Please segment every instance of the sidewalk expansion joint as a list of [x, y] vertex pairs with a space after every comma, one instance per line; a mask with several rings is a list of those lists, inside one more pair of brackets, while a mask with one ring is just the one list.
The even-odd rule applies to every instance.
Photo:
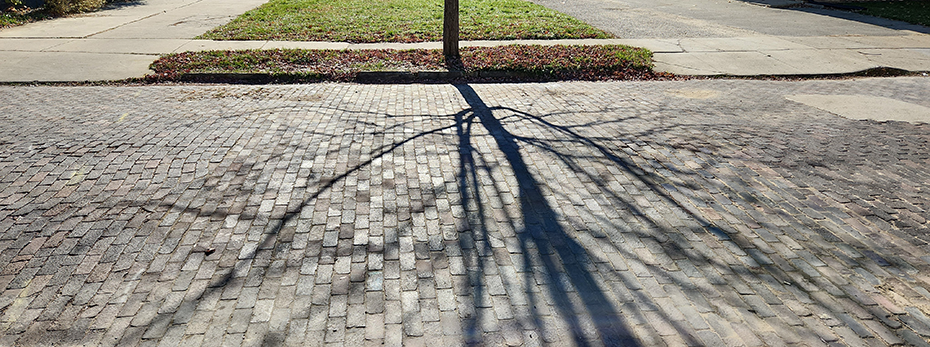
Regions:
[[92, 38], [90, 37], [97, 35], [102, 33], [111, 31], [122, 27], [131, 24], [162, 14], [168, 11], [162, 11], [162, 12], [151, 14], [147, 16], [123, 23], [114, 27], [113, 27], [94, 33], [79, 38], [84, 39]]

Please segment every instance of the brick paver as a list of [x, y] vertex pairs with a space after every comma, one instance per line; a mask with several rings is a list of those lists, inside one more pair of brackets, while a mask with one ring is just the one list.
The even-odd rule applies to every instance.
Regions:
[[784, 95], [824, 93], [883, 96], [930, 107], [930, 78], [899, 78], [809, 82], [717, 81], [445, 85], [166, 86], [129, 87], [0, 87], [0, 345], [437, 345], [475, 344], [500, 345], [926, 345], [930, 336], [930, 255], [928, 224], [930, 126], [850, 120], [784, 99]]

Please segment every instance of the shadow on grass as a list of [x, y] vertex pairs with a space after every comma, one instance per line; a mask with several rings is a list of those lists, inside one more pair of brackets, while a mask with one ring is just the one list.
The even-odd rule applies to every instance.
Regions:
[[[926, 34], [930, 34], [930, 27], [922, 25], [909, 23], [903, 21], [873, 16], [861, 13], [863, 11], [851, 11], [859, 6], [854, 3], [847, 3], [848, 7], [843, 9], [840, 4], [836, 6], [841, 8], [829, 7], [835, 4], [829, 3], [821, 3], [827, 8], [816, 8], [804, 6], [800, 7], [791, 7], [788, 9], [803, 12], [863, 23], [900, 31], [911, 31]], [[926, 1], [911, 1], [915, 3], [923, 3], [926, 7]], [[901, 34], [906, 36], [906, 33]]]

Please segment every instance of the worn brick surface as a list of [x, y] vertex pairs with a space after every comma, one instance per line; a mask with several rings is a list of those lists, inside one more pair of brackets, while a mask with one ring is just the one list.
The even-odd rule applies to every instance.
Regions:
[[831, 94], [883, 96], [930, 107], [930, 78], [898, 78], [807, 82], [713, 81], [444, 85], [171, 86], [119, 87], [0, 87], [0, 345], [461, 345], [726, 345], [731, 346], [927, 344], [930, 338], [930, 213], [930, 126], [896, 122], [854, 121], [784, 99], [791, 94]]

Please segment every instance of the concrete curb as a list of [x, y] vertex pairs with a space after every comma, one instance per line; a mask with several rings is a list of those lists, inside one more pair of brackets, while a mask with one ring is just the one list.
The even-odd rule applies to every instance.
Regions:
[[[366, 71], [357, 73], [354, 78], [347, 80], [335, 80], [322, 77], [317, 79], [308, 76], [263, 73], [188, 73], [167, 81], [175, 81], [197, 83], [265, 84], [270, 83], [307, 83], [330, 82], [350, 82], [362, 84], [407, 83], [447, 83], [466, 82], [470, 83], [493, 82], [536, 82], [564, 80], [574, 79], [549, 79], [528, 73], [513, 71], [482, 71], [474, 72], [452, 71]], [[794, 75], [782, 74], [746, 76], [734, 75], [690, 76], [697, 77], [731, 79], [834, 79], [860, 77], [890, 77], [922, 75], [927, 76], [930, 71], [911, 71], [887, 67], [877, 67], [848, 73], [814, 74], [798, 74]], [[690, 77], [684, 74], [679, 77]]]

